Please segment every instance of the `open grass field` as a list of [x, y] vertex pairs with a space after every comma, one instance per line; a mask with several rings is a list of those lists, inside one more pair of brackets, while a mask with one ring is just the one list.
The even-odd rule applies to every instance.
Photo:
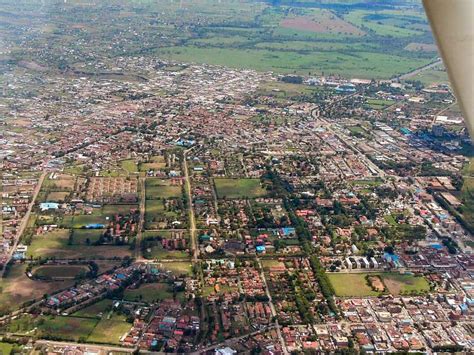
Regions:
[[393, 273], [384, 273], [380, 275], [383, 282], [386, 286], [388, 290], [391, 294], [396, 296], [401, 295], [426, 293], [430, 291], [430, 287], [428, 281], [423, 277], [419, 276], [419, 277], [411, 275], [404, 275]]
[[109, 299], [104, 299], [80, 310], [74, 313], [73, 316], [79, 317], [94, 318], [101, 318], [104, 313], [110, 309], [111, 309], [113, 301]]
[[39, 277], [57, 279], [73, 279], [78, 275], [85, 272], [86, 274], [89, 270], [88, 266], [83, 265], [44, 265], [33, 269], [32, 273], [35, 277]]
[[72, 227], [75, 228], [81, 228], [85, 227], [90, 224], [105, 224], [107, 221], [104, 215], [77, 215], [73, 217]]
[[417, 294], [429, 292], [430, 289], [428, 281], [424, 277], [420, 277], [408, 274], [388, 273], [327, 273], [328, 277], [334, 289], [336, 296], [343, 297], [357, 297], [378, 296], [379, 292], [374, 291], [368, 284], [365, 277], [368, 275], [379, 276], [386, 287], [389, 293], [396, 296], [406, 294]]
[[46, 177], [44, 181], [43, 180], [42, 190], [65, 191], [71, 191], [75, 188], [76, 177], [72, 175], [66, 174], [58, 174], [57, 178], [53, 179], [50, 178], [50, 176]]
[[165, 168], [166, 168], [166, 162], [164, 157], [159, 155], [155, 155], [157, 156], [152, 156], [149, 161], [145, 162], [139, 164], [139, 169], [140, 171], [145, 172], [151, 170], [155, 171], [157, 170], [161, 170]]
[[120, 340], [124, 335], [130, 331], [132, 324], [124, 321], [105, 319], [103, 317], [95, 327], [92, 332], [87, 339], [88, 342], [98, 343], [113, 344], [120, 345]]
[[25, 275], [27, 264], [15, 264], [10, 270], [3, 279], [0, 280], [0, 313], [13, 310], [19, 308], [23, 303], [33, 299], [40, 299], [45, 294], [49, 294], [60, 289], [67, 288], [73, 284], [73, 280], [45, 282], [32, 280]]
[[259, 71], [272, 71], [286, 73], [306, 74], [310, 72], [314, 74], [338, 74], [349, 77], [370, 78], [379, 79], [392, 77], [402, 73], [406, 73], [431, 62], [432, 58], [422, 58], [416, 59], [395, 54], [361, 51], [351, 53], [323, 51], [315, 53], [310, 53], [299, 51], [275, 51], [260, 49], [245, 49], [212, 47], [177, 46], [173, 47], [166, 47], [158, 49], [158, 55], [187, 63], [205, 63], [217, 65], [224, 65], [241, 69], [249, 68]]
[[138, 167], [134, 160], [130, 160], [122, 160], [120, 163], [121, 168], [130, 174], [139, 172], [138, 171]]
[[168, 250], [164, 249], [161, 245], [157, 245], [159, 246], [154, 246], [148, 249], [151, 249], [149, 250], [145, 250], [144, 255], [146, 259], [160, 260], [175, 259], [185, 259], [189, 258], [189, 254], [187, 252], [178, 250]]
[[325, 9], [312, 9], [302, 16], [288, 16], [281, 20], [280, 25], [281, 27], [304, 31], [307, 31], [319, 33], [328, 33], [360, 36], [365, 35], [365, 32], [360, 28], [344, 20], [330, 11]]
[[52, 336], [67, 340], [77, 341], [81, 339], [86, 339], [91, 333], [97, 324], [97, 320], [92, 318], [64, 317], [59, 316], [55, 317], [44, 317], [42, 322], [38, 326], [37, 333], [38, 331], [39, 336], [44, 337]]
[[217, 292], [216, 293], [216, 288], [212, 286], [205, 286], [202, 291], [202, 295], [203, 297], [207, 297], [212, 294], [216, 294], [221, 295], [228, 292], [238, 291], [238, 288], [236, 287], [232, 287], [228, 285], [219, 285], [219, 288]]
[[374, 109], [379, 110], [385, 109], [387, 107], [394, 104], [395, 102], [391, 100], [377, 99], [368, 99], [366, 103], [368, 106]]
[[156, 178], [147, 178], [145, 183], [146, 195], [146, 199], [176, 198], [181, 197], [181, 186], [171, 185], [171, 182], [169, 180]]
[[44, 257], [69, 258], [76, 258], [95, 259], [119, 257], [122, 258], [126, 256], [130, 256], [131, 252], [128, 246], [120, 246], [102, 245], [98, 246], [88, 245], [70, 244], [70, 240], [69, 235], [70, 231], [66, 229], [59, 229], [42, 235], [34, 237], [32, 242], [28, 249], [27, 254], [28, 257], [32, 256], [33, 258]]
[[[320, 73], [385, 79], [405, 73], [423, 65], [427, 58], [436, 56], [428, 24], [419, 1], [406, 3], [375, 0], [365, 7], [352, 1], [340, 2], [300, 1], [296, 3], [288, 1], [276, 1], [259, 2], [247, 0], [204, 0], [200, 1], [142, 1], [124, 2], [118, 9], [112, 2], [104, 1], [92, 8], [75, 1], [68, 1], [63, 5], [59, 16], [49, 20], [48, 25], [32, 26], [40, 35], [34, 42], [41, 44], [48, 41], [48, 36], [56, 35], [58, 44], [67, 49], [80, 39], [95, 45], [105, 56], [130, 55], [148, 55], [168, 61], [172, 60], [223, 65], [231, 67], [283, 73]], [[130, 24], [129, 30], [137, 33], [134, 39], [127, 42], [124, 48], [107, 49], [108, 40], [121, 31], [124, 23]], [[45, 62], [31, 51], [31, 58], [22, 62], [21, 66], [38, 70], [54, 64]], [[19, 9], [7, 4], [4, 11], [14, 15], [1, 17], [11, 26], [21, 26], [21, 16], [15, 16]], [[292, 44], [286, 49], [267, 50], [271, 45], [300, 41], [308, 44], [301, 46]], [[133, 75], [118, 75], [110, 74], [101, 74], [102, 78], [133, 81]], [[29, 11], [39, 14], [39, 23], [47, 23], [38, 4], [29, 5]], [[127, 162], [112, 174], [133, 172], [136, 168]], [[65, 34], [58, 30], [65, 24], [76, 29], [88, 29]], [[85, 71], [94, 70], [93, 63], [85, 63], [81, 69]], [[94, 14], [103, 14], [102, 21], [92, 21]], [[157, 35], [160, 39], [159, 45], [142, 45], [154, 43]], [[146, 170], [154, 167], [143, 165], [138, 170]], [[98, 39], [92, 36], [97, 33], [104, 34]], [[339, 45], [345, 45], [347, 49], [340, 49]], [[75, 63], [69, 63], [73, 68]]]
[[214, 180], [218, 198], [228, 198], [232, 199], [241, 198], [254, 198], [263, 196], [267, 193], [261, 186], [260, 179], [236, 179], [220, 178]]
[[106, 230], [102, 229], [74, 229], [72, 232], [72, 244], [75, 245], [84, 245], [93, 244], [93, 243], [98, 241], [104, 232]]
[[164, 270], [168, 271], [177, 276], [183, 275], [187, 275], [188, 276], [192, 275], [192, 266], [191, 262], [187, 261], [180, 261], [178, 262], [164, 262], [160, 263], [160, 268], [161, 266]]
[[148, 284], [143, 284], [137, 289], [126, 289], [124, 292], [124, 300], [128, 301], [145, 302], [149, 303], [173, 297], [173, 292], [169, 285], [165, 283], [146, 283]]
[[102, 207], [102, 214], [107, 217], [112, 217], [118, 214], [123, 214], [121, 215], [130, 214], [132, 210], [133, 211], [138, 209], [138, 205], [134, 204], [107, 204]]
[[47, 194], [46, 200], [52, 202], [64, 202], [66, 199], [70, 194], [70, 192], [64, 191], [59, 191], [55, 192], [51, 192]]
[[351, 181], [351, 184], [356, 186], [360, 186], [375, 187], [379, 186], [383, 184], [383, 181], [378, 179], [374, 179], [372, 180], [355, 180]]
[[372, 290], [370, 286], [369, 287], [365, 278], [366, 274], [358, 273], [351, 274], [347, 273], [328, 273], [327, 275], [334, 289], [336, 296], [343, 297], [359, 297], [376, 296], [380, 294]]
[[422, 82], [424, 85], [428, 86], [432, 84], [449, 84], [449, 79], [446, 70], [441, 66], [437, 67], [431, 68], [430, 69], [424, 70], [411, 77], [410, 80], [414, 80]]
[[[385, 11], [378, 11], [375, 15], [373, 11], [363, 10], [354, 10], [345, 15], [343, 19], [361, 28], [366, 28], [378, 35], [396, 37], [410, 37], [420, 35], [424, 32], [422, 31], [408, 28], [406, 24], [408, 17], [401, 14], [394, 14], [393, 12]], [[423, 18], [416, 18], [410, 17], [411, 22], [423, 22]]]
[[10, 355], [11, 352], [13, 348], [13, 344], [8, 343], [0, 342], [0, 355]]
[[284, 266], [284, 263], [280, 261], [273, 259], [262, 259], [261, 261], [263, 269], [266, 271], [268, 271], [273, 267], [277, 267]]
[[71, 224], [73, 228], [78, 229], [86, 227], [89, 224], [106, 224], [110, 218], [120, 214], [123, 215], [130, 214], [134, 210], [138, 210], [138, 205], [134, 204], [108, 204], [100, 208], [94, 208], [91, 214], [83, 215], [79, 215], [69, 216], [72, 220]]

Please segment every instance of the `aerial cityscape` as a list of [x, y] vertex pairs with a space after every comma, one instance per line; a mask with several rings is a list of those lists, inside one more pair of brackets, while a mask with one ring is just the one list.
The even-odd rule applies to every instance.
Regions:
[[1, 187], [0, 260], [0, 354], [131, 354], [146, 353], [237, 354], [474, 353], [474, 149], [420, 0], [41, 0], [0, 0], [0, 155]]

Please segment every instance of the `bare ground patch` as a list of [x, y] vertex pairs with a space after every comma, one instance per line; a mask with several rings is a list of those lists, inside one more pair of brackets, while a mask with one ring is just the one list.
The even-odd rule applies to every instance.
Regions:
[[404, 49], [408, 51], [417, 52], [436, 52], [437, 50], [437, 48], [435, 44], [431, 44], [421, 43], [411, 42], [413, 43], [409, 43]]
[[319, 33], [324, 33], [347, 34], [360, 36], [365, 35], [364, 31], [354, 25], [347, 22], [329, 11], [323, 11], [315, 16], [303, 16], [283, 19], [280, 23], [281, 27], [312, 32]]

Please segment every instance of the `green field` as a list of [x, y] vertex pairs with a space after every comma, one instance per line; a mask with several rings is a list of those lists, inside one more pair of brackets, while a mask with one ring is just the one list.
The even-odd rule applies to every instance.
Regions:
[[388, 292], [393, 295], [413, 294], [417, 294], [429, 292], [430, 288], [428, 281], [424, 277], [407, 274], [389, 273], [328, 273], [327, 275], [334, 289], [336, 296], [343, 297], [358, 297], [377, 296], [381, 293], [375, 291], [369, 286], [365, 277], [368, 275], [379, 276], [386, 287]]
[[164, 259], [185, 259], [189, 257], [189, 255], [186, 251], [176, 250], [169, 250], [163, 249], [162, 245], [158, 245], [156, 246], [152, 246], [150, 251], [146, 250], [145, 252], [144, 250], [144, 257], [147, 259], [161, 260]]
[[[389, 11], [379, 11], [374, 14], [374, 11], [360, 10], [355, 10], [344, 16], [344, 19], [353, 24], [359, 27], [368, 29], [378, 35], [394, 37], [408, 37], [420, 35], [423, 33], [422, 31], [410, 29], [404, 24], [409, 19], [413, 19], [418, 13], [410, 13], [411, 17], [405, 15], [401, 13], [395, 14]], [[414, 20], [423, 21], [422, 17]]]
[[146, 195], [146, 199], [176, 198], [181, 197], [181, 186], [171, 185], [170, 181], [168, 180], [156, 178], [147, 178], [145, 183]]
[[101, 318], [104, 312], [111, 309], [112, 305], [112, 300], [108, 299], [104, 299], [91, 305], [84, 308], [74, 313], [73, 316], [79, 317], [94, 318]]
[[25, 302], [35, 299], [40, 299], [44, 295], [70, 286], [73, 284], [73, 280], [61, 281], [51, 281], [45, 282], [32, 280], [26, 276], [26, 264], [14, 264], [4, 278], [0, 279], [0, 314], [9, 311], [17, 309]]
[[97, 320], [90, 318], [66, 317], [59, 316], [57, 317], [44, 317], [38, 325], [38, 334], [42, 337], [53, 337], [67, 340], [78, 341], [81, 339], [87, 339], [97, 324]]
[[354, 180], [350, 182], [352, 185], [359, 186], [375, 187], [379, 186], [383, 184], [383, 181], [379, 179], [373, 179], [369, 180]]
[[92, 244], [98, 241], [105, 231], [106, 230], [100, 229], [74, 229], [72, 232], [72, 244], [77, 245], [85, 245]]
[[379, 110], [385, 109], [387, 107], [394, 104], [395, 102], [391, 100], [377, 99], [368, 99], [366, 102], [368, 106], [374, 109]]
[[138, 205], [132, 204], [107, 204], [109, 205], [104, 205], [102, 208], [102, 215], [103, 215], [107, 217], [112, 217], [118, 214], [124, 215], [129, 214], [130, 214], [132, 210], [136, 210], [138, 209]]
[[11, 352], [13, 348], [13, 344], [8, 343], [0, 342], [0, 355], [10, 355]]
[[[11, 20], [25, 11], [37, 14], [40, 24], [48, 23], [47, 27], [35, 24], [30, 25], [39, 35], [33, 39], [26, 37], [25, 56], [47, 67], [59, 66], [57, 60], [47, 61], [37, 54], [37, 47], [52, 43], [48, 37], [54, 35], [56, 40], [51, 50], [63, 55], [59, 56], [72, 67], [78, 63], [63, 50], [74, 46], [80, 40], [92, 47], [83, 50], [96, 51], [104, 58], [104, 62], [118, 56], [149, 56], [168, 61], [180, 61], [223, 65], [233, 67], [280, 73], [319, 74], [331, 74], [372, 78], [390, 78], [410, 71], [428, 62], [436, 56], [428, 23], [420, 3], [407, 0], [393, 2], [377, 0], [370, 2], [370, 8], [362, 8], [352, 1], [344, 2], [326, 2], [308, 1], [300, 2], [280, 1], [276, 4], [246, 0], [204, 0], [200, 1], [143, 1], [121, 2], [119, 7], [112, 1], [102, 1], [92, 8], [75, 1], [69, 1], [54, 9], [54, 15], [47, 17], [41, 11], [40, 4], [30, 3], [16, 6], [6, 3], [4, 11], [13, 14], [6, 23], [13, 29], [5, 34], [6, 43], [15, 42], [14, 34], [21, 24]], [[109, 40], [126, 28], [137, 35], [116, 47], [108, 48]], [[121, 161], [118, 170], [102, 173], [113, 175], [135, 173], [137, 168], [131, 158]], [[163, 161], [151, 161], [140, 164], [139, 171], [163, 168]], [[102, 74], [106, 78], [127, 81], [136, 81], [136, 76], [126, 73], [122, 75]], [[80, 24], [87, 30], [62, 33], [59, 29], [71, 23]], [[93, 63], [85, 62], [82, 69], [91, 72], [95, 70]], [[410, 43], [416, 43], [431, 50], [414, 50]], [[99, 21], [92, 20], [96, 14], [107, 14]], [[181, 65], [173, 64], [171, 71], [180, 71]], [[94, 35], [101, 32], [100, 38]]]
[[82, 273], [86, 273], [90, 270], [87, 266], [81, 265], [43, 265], [45, 266], [40, 266], [32, 270], [32, 272], [35, 277], [40, 277], [56, 279], [72, 279], [76, 276]]
[[472, 168], [474, 164], [471, 163], [467, 169], [467, 176], [464, 177], [464, 181], [463, 186], [461, 190], [461, 197], [463, 204], [461, 210], [462, 218], [472, 227], [474, 227], [474, 178], [471, 177], [472, 173]]
[[425, 278], [420, 276], [418, 277], [411, 275], [400, 274], [392, 273], [384, 273], [380, 275], [382, 280], [387, 287], [389, 292], [393, 295], [400, 295], [415, 294], [426, 293], [430, 291], [430, 286], [428, 282]]
[[120, 340], [131, 328], [133, 324], [123, 321], [104, 319], [103, 317], [95, 327], [92, 332], [87, 339], [88, 342], [97, 343], [115, 344], [120, 345]]
[[160, 264], [164, 270], [168, 271], [177, 276], [184, 275], [188, 276], [192, 275], [192, 266], [191, 262], [180, 261], [178, 262], [164, 262], [160, 263]]
[[111, 258], [116, 256], [121, 258], [125, 256], [129, 256], [131, 252], [128, 246], [102, 245], [97, 246], [81, 244], [76, 244], [74, 237], [73, 238], [73, 244], [71, 244], [69, 236], [72, 231], [65, 229], [59, 229], [34, 237], [27, 251], [27, 256], [35, 258], [42, 257], [71, 258], [84, 258], [88, 259], [97, 258]]
[[260, 49], [243, 49], [211, 47], [205, 48], [190, 46], [159, 48], [158, 54], [178, 61], [196, 63], [204, 63], [234, 67], [242, 69], [249, 68], [261, 71], [274, 71], [286, 73], [308, 74], [308, 72], [316, 74], [326, 73], [331, 74], [337, 73], [349, 77], [372, 78], [379, 79], [392, 77], [398, 74], [409, 72], [414, 69], [430, 63], [433, 58], [425, 58], [416, 59], [393, 54], [361, 51], [348, 54], [342, 52], [324, 52], [314, 53], [275, 51]]
[[138, 167], [135, 161], [133, 160], [122, 160], [120, 163], [122, 169], [123, 169], [129, 173], [129, 174], [138, 172]]
[[219, 179], [214, 179], [214, 181], [218, 198], [228, 198], [232, 199], [245, 198], [252, 198], [261, 197], [266, 195], [266, 191], [261, 187], [260, 179], [239, 179], [217, 178]]
[[163, 283], [149, 283], [141, 285], [138, 289], [126, 289], [124, 293], [124, 300], [128, 301], [145, 302], [149, 303], [173, 297], [173, 293], [170, 285]]
[[336, 296], [343, 297], [358, 297], [377, 296], [380, 294], [377, 292], [372, 290], [370, 286], [369, 287], [365, 278], [367, 274], [359, 273], [350, 274], [348, 273], [328, 273], [327, 275], [334, 289]]
[[73, 222], [72, 227], [75, 228], [82, 228], [90, 224], [103, 224], [105, 225], [107, 221], [103, 215], [77, 215], [73, 217]]

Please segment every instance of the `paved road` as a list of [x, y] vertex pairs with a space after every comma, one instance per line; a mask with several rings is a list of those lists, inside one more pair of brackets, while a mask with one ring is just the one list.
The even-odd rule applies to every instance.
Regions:
[[265, 328], [251, 333], [247, 334], [241, 336], [228, 339], [220, 343], [208, 346], [191, 353], [193, 355], [198, 355], [211, 350], [228, 346], [230, 346], [237, 341], [245, 339], [248, 337], [256, 335], [263, 332], [274, 328], [276, 326], [269, 326]]
[[[277, 314], [272, 299], [268, 286], [261, 262], [260, 258], [257, 257], [257, 261], [259, 265], [259, 267], [261, 271], [261, 277], [265, 287], [265, 291], [268, 298], [272, 316], [276, 318]], [[288, 353], [285, 342], [283, 338], [281, 333], [280, 326], [277, 319], [275, 319], [275, 325], [278, 337], [284, 354], [287, 355]]]
[[[26, 213], [21, 222], [16, 234], [13, 246], [10, 250], [6, 260], [5, 264], [6, 266], [11, 259], [18, 245], [21, 237], [28, 224], [29, 219], [31, 212], [41, 188], [43, 182], [45, 178], [48, 173], [45, 170], [41, 175], [35, 188], [33, 194], [32, 199], [29, 205]], [[0, 272], [0, 279], [3, 278], [4, 273], [6, 268], [4, 267]]]
[[137, 261], [143, 261], [142, 250], [142, 240], [144, 225], [146, 196], [145, 191], [145, 180], [144, 176], [139, 178], [140, 194], [140, 202], [139, 209], [140, 213], [138, 226], [137, 237], [135, 248], [135, 256]]
[[[385, 172], [369, 159], [354, 145], [349, 143], [349, 138], [341, 133], [335, 131], [332, 127], [330, 122], [325, 119], [321, 117], [320, 113], [319, 108], [316, 108], [311, 111], [311, 115], [313, 118], [321, 121], [326, 129], [334, 135], [350, 149], [359, 155], [360, 155], [366, 165], [371, 167], [375, 171], [377, 171], [378, 175], [382, 178], [386, 176]], [[354, 94], [345, 97], [330, 104], [332, 105], [354, 95]]]
[[394, 79], [401, 80], [405, 80], [410, 78], [425, 70], [438, 66], [438, 65], [443, 63], [441, 59], [439, 59], [427, 65], [423, 66], [405, 74], [399, 76]]
[[98, 345], [88, 344], [84, 344], [72, 342], [53, 341], [49, 340], [38, 340], [34, 343], [45, 345], [51, 345], [59, 347], [78, 347], [82, 349], [87, 349], [90, 351], [102, 351], [106, 353], [111, 351], [122, 352], [132, 353], [136, 350], [134, 348], [130, 348], [115, 346]]
[[188, 210], [189, 216], [191, 245], [193, 252], [193, 259], [196, 263], [198, 256], [198, 251], [196, 239], [196, 231], [197, 231], [193, 206], [191, 185], [189, 172], [187, 160], [187, 155], [190, 150], [184, 152], [183, 158], [184, 162], [183, 164], [184, 166], [185, 179], [186, 183], [186, 188], [188, 203]]

